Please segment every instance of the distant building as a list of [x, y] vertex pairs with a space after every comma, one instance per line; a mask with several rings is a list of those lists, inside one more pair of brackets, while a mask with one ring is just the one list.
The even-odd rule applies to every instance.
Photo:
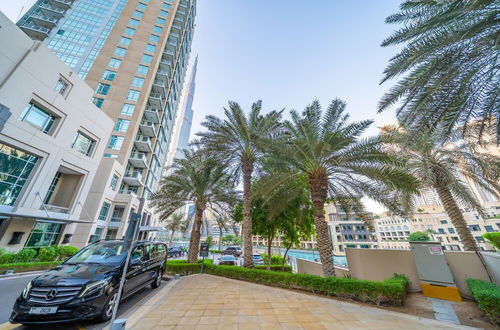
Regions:
[[114, 124], [112, 120], [91, 102], [94, 91], [42, 43], [32, 40], [0, 12], [0, 43], [5, 46], [0, 49], [0, 95], [1, 111], [10, 113], [0, 133], [0, 247], [13, 251], [28, 247], [38, 247], [62, 244], [73, 244], [77, 224], [87, 223], [91, 226], [92, 220], [88, 218], [84, 205]]
[[[354, 214], [348, 214], [339, 207], [332, 204], [327, 204], [325, 210], [329, 227], [329, 231], [333, 247], [333, 251], [334, 255], [345, 255], [345, 248], [358, 248], [369, 249], [378, 248], [379, 244], [376, 233], [375, 231], [371, 229], [369, 224], [362, 221], [361, 218]], [[373, 218], [373, 214], [368, 212], [368, 222], [372, 222]]]

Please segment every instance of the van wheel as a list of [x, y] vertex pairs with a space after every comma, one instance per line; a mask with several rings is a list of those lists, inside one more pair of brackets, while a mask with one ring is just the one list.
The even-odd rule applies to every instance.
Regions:
[[163, 273], [163, 271], [164, 270], [160, 269], [155, 279], [152, 283], [151, 285], [152, 289], [154, 289], [158, 288], [161, 284], [162, 277]]
[[119, 290], [115, 289], [109, 295], [104, 305], [103, 309], [101, 313], [97, 318], [98, 321], [103, 322], [107, 321], [112, 318], [113, 310], [115, 305], [118, 301], [118, 291]]

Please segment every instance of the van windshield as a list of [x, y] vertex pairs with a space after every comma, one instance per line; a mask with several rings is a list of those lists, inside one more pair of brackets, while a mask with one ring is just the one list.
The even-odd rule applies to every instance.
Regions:
[[66, 261], [65, 264], [93, 263], [108, 265], [117, 265], [121, 263], [125, 258], [127, 253], [124, 242], [101, 242], [86, 247], [81, 250], [76, 254]]

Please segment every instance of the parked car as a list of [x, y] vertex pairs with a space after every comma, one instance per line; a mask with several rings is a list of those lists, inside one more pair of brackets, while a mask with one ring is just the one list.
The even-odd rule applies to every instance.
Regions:
[[168, 250], [168, 257], [178, 257], [184, 254], [183, 249], [180, 247], [170, 247]]
[[[103, 322], [111, 318], [114, 306], [117, 300], [120, 280], [124, 270], [124, 266], [127, 253], [125, 242], [122, 240], [98, 241], [87, 246], [58, 266], [49, 270], [30, 281], [15, 302], [9, 322], [30, 325], [96, 319]], [[126, 275], [126, 281], [122, 294], [123, 300], [149, 284], [154, 289], [160, 286], [164, 267], [164, 263], [167, 258], [167, 247], [164, 243], [152, 241], [138, 241], [134, 245]]]
[[241, 248], [238, 246], [232, 246], [228, 247], [220, 253], [223, 255], [232, 255], [236, 257], [240, 257], [242, 253], [242, 252]]
[[232, 255], [223, 255], [220, 259], [219, 265], [230, 265], [235, 266], [237, 265], [237, 261], [235, 257]]
[[253, 254], [252, 256], [254, 264], [255, 265], [264, 265], [264, 261], [261, 255], [259, 254]]

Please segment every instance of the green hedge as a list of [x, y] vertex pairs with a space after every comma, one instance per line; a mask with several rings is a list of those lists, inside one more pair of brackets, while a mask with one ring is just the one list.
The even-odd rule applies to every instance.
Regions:
[[208, 251], [211, 253], [215, 254], [219, 254], [223, 251], [215, 249], [212, 249]]
[[[392, 278], [380, 282], [376, 281], [361, 280], [350, 278], [328, 277], [325, 278], [313, 275], [301, 274], [253, 269], [231, 266], [223, 266], [207, 264], [204, 271], [209, 274], [266, 285], [288, 289], [293, 289], [330, 296], [346, 298], [364, 302], [369, 302], [378, 305], [390, 305], [399, 306], [403, 305], [406, 295], [406, 290], [409, 284], [407, 277], [403, 275], [396, 275]], [[187, 275], [200, 272], [200, 264], [176, 263], [167, 262], [166, 272]]]
[[8, 252], [0, 248], [0, 264], [22, 263], [39, 262], [43, 262], [62, 261], [73, 255], [78, 252], [78, 248], [71, 246], [52, 246], [35, 249], [36, 248], [24, 248], [16, 253]]
[[0, 265], [0, 274], [4, 274], [7, 270], [12, 270], [16, 273], [33, 271], [50, 269], [60, 264], [62, 262], [60, 261], [56, 261], [54, 262], [39, 262], [23, 263], [1, 264]]
[[496, 327], [500, 328], [500, 287], [493, 283], [488, 282], [476, 279], [466, 279], [467, 284], [474, 298], [478, 303], [479, 306], [485, 313]]
[[[273, 265], [273, 263], [270, 267], [270, 270], [273, 271], [279, 271], [290, 272], [290, 273], [293, 271], [292, 266], [288, 265], [285, 265], [283, 270], [283, 266], [281, 265]], [[267, 270], [267, 265], [260, 265], [258, 266], [254, 266], [254, 269], [263, 270]]]
[[487, 239], [490, 244], [494, 246], [497, 250], [500, 250], [500, 232], [497, 232], [493, 233], [488, 233], [481, 235], [486, 239]]
[[[271, 265], [279, 265], [283, 264], [284, 257], [277, 255], [272, 255], [271, 258]], [[267, 264], [267, 258], [268, 254], [264, 253], [259, 254], [261, 255], [263, 259], [265, 264]]]

